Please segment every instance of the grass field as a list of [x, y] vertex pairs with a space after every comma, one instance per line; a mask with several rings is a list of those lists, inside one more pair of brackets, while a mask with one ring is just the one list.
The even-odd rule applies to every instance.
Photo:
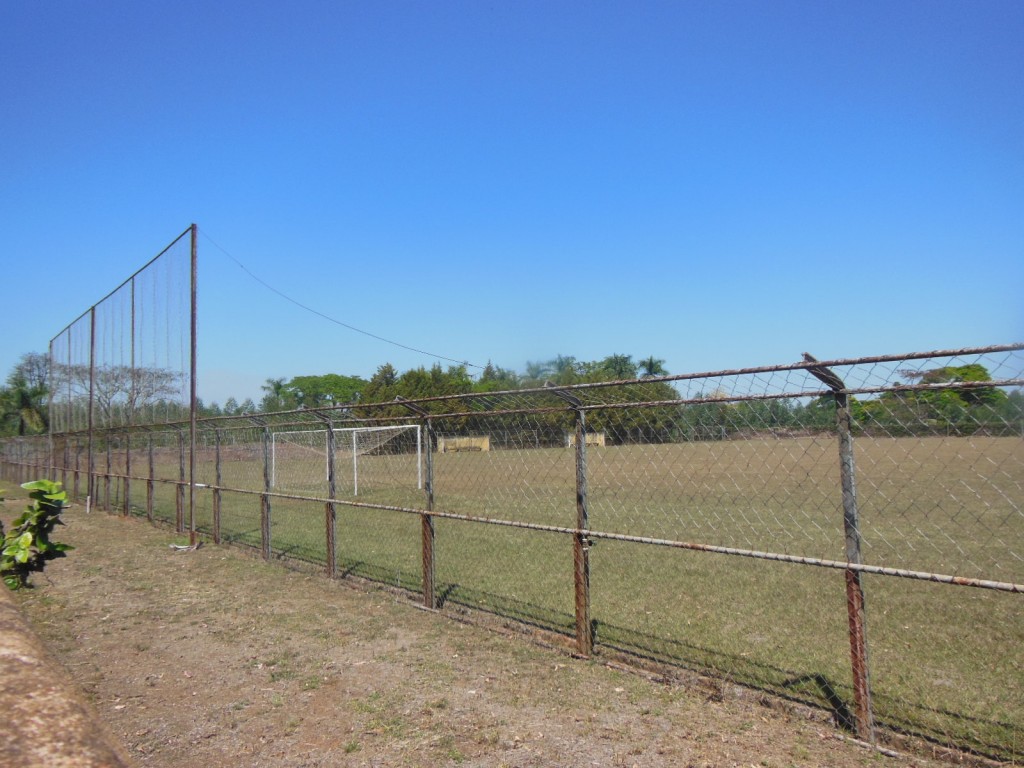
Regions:
[[[845, 589], [842, 571], [612, 540], [598, 540], [591, 554], [592, 609], [598, 649], [616, 649], [831, 707], [841, 720], [852, 703]], [[841, 561], [845, 559], [837, 447], [834, 439], [826, 436], [595, 448], [588, 452], [588, 503], [591, 530]], [[1021, 594], [866, 575], [867, 624], [875, 714], [882, 726], [1006, 759], [1024, 757], [1024, 605]], [[1024, 442], [1019, 438], [935, 438], [859, 439], [856, 445], [858, 497], [865, 563], [1024, 584]], [[436, 520], [436, 582], [441, 601], [489, 611], [571, 635], [574, 627], [572, 535], [440, 518]], [[435, 511], [571, 528], [577, 519], [573, 451], [551, 448], [434, 455]], [[421, 587], [420, 519], [416, 514], [338, 504], [336, 557], [342, 572], [418, 591]], [[327, 560], [323, 504], [274, 498], [272, 504], [272, 551], [320, 564]], [[342, 500], [420, 509], [426, 504], [408, 456], [360, 458], [360, 495]], [[260, 547], [260, 507], [257, 495], [224, 493], [221, 524], [224, 540]], [[263, 468], [249, 458], [223, 462], [221, 486], [256, 491], [263, 488]], [[327, 495], [319, 471], [278, 479], [280, 487], [314, 496]], [[155, 513], [161, 520], [174, 521], [174, 487], [157, 483]], [[212, 531], [212, 492], [197, 492], [197, 526]], [[176, 459], [158, 465], [158, 476], [173, 480], [178, 472]], [[136, 511], [143, 505], [144, 485], [136, 481], [131, 492]], [[201, 482], [214, 483], [212, 464], [199, 462]]]

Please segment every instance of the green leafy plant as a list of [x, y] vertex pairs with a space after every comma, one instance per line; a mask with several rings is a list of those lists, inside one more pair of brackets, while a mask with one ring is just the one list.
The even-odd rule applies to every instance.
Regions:
[[55, 526], [63, 524], [60, 517], [67, 495], [60, 483], [47, 480], [37, 480], [20, 486], [30, 492], [31, 503], [22, 515], [13, 521], [11, 530], [5, 534], [0, 523], [0, 575], [7, 586], [14, 591], [28, 586], [30, 573], [44, 570], [46, 561], [64, 556], [66, 552], [74, 548], [69, 545], [51, 541], [50, 536]]

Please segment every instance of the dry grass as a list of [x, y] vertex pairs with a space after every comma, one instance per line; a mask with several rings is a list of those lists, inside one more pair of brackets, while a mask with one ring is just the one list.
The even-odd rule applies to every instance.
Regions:
[[160, 768], [183, 766], [305, 768], [313, 766], [478, 766], [482, 768], [558, 766], [764, 766], [774, 768], [826, 765], [845, 768], [885, 765], [936, 768], [941, 764], [926, 755], [889, 759], [845, 741], [820, 713], [719, 683], [681, 675], [670, 685], [594, 660], [580, 660], [530, 640], [553, 639], [543, 633], [501, 632], [414, 609], [402, 595], [386, 589], [353, 590], [315, 575], [260, 562], [236, 548], [205, 545], [195, 552], [175, 553], [167, 545], [182, 538], [141, 521], [72, 509], [64, 538], [77, 547], [69, 557], [53, 563], [37, 588], [21, 596], [23, 609], [139, 765]]
[[[604, 540], [591, 553], [592, 602], [599, 646], [703, 671], [827, 707], [832, 693], [851, 701], [844, 583], [838, 571]], [[589, 455], [591, 529], [843, 561], [843, 531], [835, 441], [828, 436], [592, 449]], [[1019, 595], [877, 577], [865, 579], [876, 713], [883, 725], [1002, 757], [1020, 758], [1024, 739], [1024, 673], [1017, 650], [1024, 646], [1024, 616]], [[863, 438], [857, 442], [858, 480], [865, 559], [872, 564], [1024, 583], [1024, 455], [1020, 438]], [[566, 634], [574, 627], [571, 536], [438, 518], [436, 522], [438, 589], [446, 604], [478, 608]], [[436, 510], [571, 528], [576, 516], [572, 452], [561, 448], [435, 455]], [[417, 515], [338, 505], [338, 559], [344, 572], [413, 591], [421, 588], [420, 527]], [[274, 552], [318, 563], [326, 562], [323, 505], [274, 499], [272, 541]], [[425, 500], [413, 481], [396, 484], [396, 457], [364, 457], [359, 502], [420, 508]], [[258, 497], [226, 494], [222, 524], [225, 538], [257, 547], [261, 541]], [[262, 488], [262, 468], [250, 461], [226, 464], [224, 486]], [[173, 519], [173, 489], [159, 485], [158, 517]], [[211, 530], [210, 495], [200, 494], [199, 528]]]

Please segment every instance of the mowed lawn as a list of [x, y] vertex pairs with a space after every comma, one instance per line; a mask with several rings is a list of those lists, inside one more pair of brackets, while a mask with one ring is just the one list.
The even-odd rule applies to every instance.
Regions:
[[[619, 650], [835, 708], [837, 699], [852, 707], [845, 584], [841, 570], [597, 538], [591, 554], [591, 600], [599, 652]], [[597, 532], [842, 561], [845, 555], [837, 441], [825, 435], [785, 439], [774, 438], [589, 448], [587, 456], [588, 527]], [[864, 579], [875, 715], [883, 725], [1005, 758], [1024, 754], [1024, 595], [867, 574]], [[1024, 584], [1024, 442], [1019, 438], [957, 437], [860, 438], [855, 446], [863, 560], [872, 565]], [[572, 635], [574, 600], [572, 534], [437, 517], [435, 521], [437, 593], [445, 605], [466, 605]], [[419, 591], [422, 585], [421, 516], [408, 510], [426, 509], [413, 455], [339, 458], [336, 555], [340, 572]], [[434, 454], [434, 511], [522, 524], [574, 528], [577, 515], [574, 452], [566, 447]], [[275, 554], [326, 563], [325, 504], [272, 497], [271, 544]], [[226, 540], [258, 547], [261, 541], [259, 495], [224, 492], [220, 528]], [[325, 459], [311, 454], [308, 464], [294, 462], [277, 466], [275, 493], [327, 496]], [[264, 487], [259, 452], [238, 452], [221, 464], [221, 486], [257, 492]], [[174, 522], [174, 486], [156, 483], [154, 515]], [[212, 532], [212, 491], [197, 490], [196, 523], [201, 532]], [[215, 484], [211, 454], [203, 452], [197, 467], [200, 482]], [[157, 476], [173, 481], [179, 472], [176, 458], [158, 462]], [[133, 508], [144, 514], [144, 483], [132, 484]], [[134, 458], [133, 475], [147, 462]], [[356, 471], [360, 493], [352, 495]]]

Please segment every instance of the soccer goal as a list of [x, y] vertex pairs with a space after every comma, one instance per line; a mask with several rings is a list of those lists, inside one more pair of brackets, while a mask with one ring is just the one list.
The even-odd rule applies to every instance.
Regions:
[[392, 426], [336, 428], [331, 436], [327, 429], [273, 432], [271, 436], [271, 487], [280, 490], [310, 491], [319, 489], [325, 492], [329, 482], [331, 462], [330, 447], [333, 442], [333, 461], [336, 492], [358, 496], [361, 482], [364, 488], [409, 488], [414, 482], [417, 489], [423, 488], [421, 426], [417, 424], [390, 425]]

